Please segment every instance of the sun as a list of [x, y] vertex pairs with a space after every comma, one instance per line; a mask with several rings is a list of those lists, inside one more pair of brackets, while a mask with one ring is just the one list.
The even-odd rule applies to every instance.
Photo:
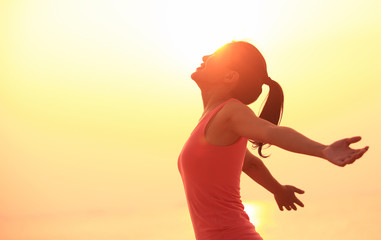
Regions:
[[267, 207], [265, 203], [257, 202], [243, 202], [244, 207], [244, 211], [246, 212], [250, 219], [250, 221], [256, 228], [257, 230], [258, 228], [260, 229], [266, 221], [265, 214]]
[[260, 214], [260, 208], [256, 205], [252, 203], [243, 203], [244, 207], [244, 211], [246, 212], [250, 219], [250, 222], [253, 223], [254, 226], [259, 227], [260, 225], [259, 212]]
[[248, 1], [242, 0], [238, 0], [231, 4], [231, 2], [194, 0], [186, 2], [182, 1], [167, 1], [163, 6], [163, 11], [164, 20], [162, 23], [164, 31], [163, 34], [168, 49], [171, 49], [170, 54], [174, 54], [182, 60], [185, 60], [187, 65], [195, 66], [199, 64], [203, 55], [211, 54], [220, 47], [229, 42], [236, 40], [251, 40], [265, 35], [263, 32], [265, 26], [260, 25], [263, 21], [265, 13], [256, 11], [262, 3], [255, 0]]

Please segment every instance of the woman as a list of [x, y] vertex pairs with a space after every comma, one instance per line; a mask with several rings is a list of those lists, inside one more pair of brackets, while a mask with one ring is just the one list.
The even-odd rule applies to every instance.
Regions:
[[[263, 144], [272, 144], [289, 151], [319, 157], [339, 166], [344, 166], [352, 163], [367, 151], [368, 147], [360, 149], [351, 149], [349, 145], [362, 139], [358, 137], [339, 140], [330, 145], [324, 145], [309, 139], [291, 128], [278, 126], [283, 107], [283, 93], [280, 85], [268, 77], [266, 63], [260, 52], [252, 44], [245, 42], [233, 42], [227, 44], [211, 55], [203, 56], [203, 63], [191, 76], [201, 90], [204, 108], [204, 112], [198, 124], [185, 144], [179, 157], [178, 166], [183, 182], [193, 226], [197, 240], [255, 240], [262, 239], [250, 222], [240, 199], [240, 175], [242, 170], [254, 180], [273, 193], [280, 209], [296, 210], [296, 205], [303, 206], [302, 202], [296, 198], [295, 193], [303, 193], [303, 191], [292, 186], [282, 186], [271, 175], [260, 159], [251, 154], [246, 148], [248, 140], [259, 147], [259, 155], [263, 156], [261, 152]], [[263, 84], [268, 85], [270, 90], [266, 103], [258, 118], [247, 105], [255, 101], [261, 93]]]

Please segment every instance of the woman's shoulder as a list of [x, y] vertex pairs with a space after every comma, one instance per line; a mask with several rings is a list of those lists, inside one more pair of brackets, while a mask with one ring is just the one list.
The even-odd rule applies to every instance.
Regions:
[[236, 114], [240, 112], [252, 112], [251, 108], [237, 99], [233, 98], [225, 104], [224, 109], [226, 112], [232, 114]]
[[241, 117], [250, 115], [251, 117], [253, 114], [255, 115], [251, 108], [245, 104], [240, 101], [236, 99], [232, 99], [226, 103], [220, 111], [220, 117], [228, 121], [237, 117]]

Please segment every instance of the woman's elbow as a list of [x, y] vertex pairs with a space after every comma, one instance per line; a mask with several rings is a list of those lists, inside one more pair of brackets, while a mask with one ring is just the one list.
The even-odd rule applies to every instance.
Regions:
[[249, 157], [247, 156], [244, 161], [242, 168], [242, 171], [246, 173], [248, 171], [252, 169], [256, 169], [260, 167], [263, 163], [260, 159], [255, 156], [251, 154], [250, 153]]
[[276, 145], [278, 139], [279, 139], [281, 132], [280, 130], [284, 127], [273, 125], [268, 127], [267, 128], [264, 132], [263, 137], [263, 142], [261, 143], [267, 144]]

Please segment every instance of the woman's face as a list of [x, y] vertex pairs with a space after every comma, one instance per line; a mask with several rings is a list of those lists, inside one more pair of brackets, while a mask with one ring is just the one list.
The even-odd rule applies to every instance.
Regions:
[[[262, 56], [254, 46], [248, 43], [234, 42], [225, 45], [212, 54], [211, 55], [207, 55], [202, 58], [203, 62], [190, 77], [197, 83], [201, 90], [212, 89], [210, 88], [221, 87], [225, 89], [229, 89], [231, 92], [244, 88], [250, 89], [250, 98], [256, 99], [262, 92], [262, 86], [267, 77], [266, 65]], [[236, 76], [233, 78], [230, 76]], [[238, 85], [242, 83], [243, 85]]]
[[194, 81], [199, 84], [218, 84], [223, 83], [223, 80], [228, 71], [231, 71], [228, 66], [229, 61], [229, 57], [226, 50], [227, 44], [212, 54], [211, 55], [207, 55], [202, 58], [203, 62], [201, 64], [191, 76]]

